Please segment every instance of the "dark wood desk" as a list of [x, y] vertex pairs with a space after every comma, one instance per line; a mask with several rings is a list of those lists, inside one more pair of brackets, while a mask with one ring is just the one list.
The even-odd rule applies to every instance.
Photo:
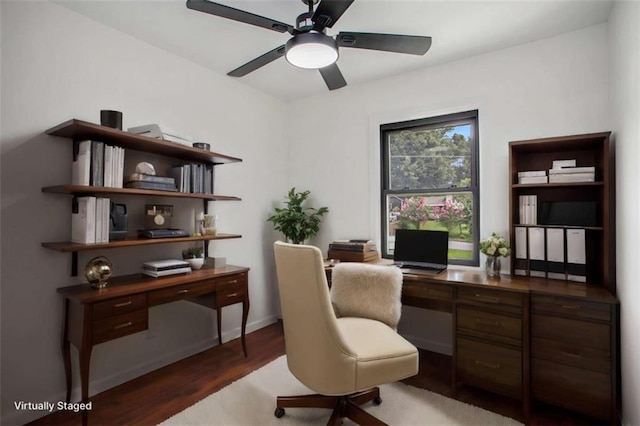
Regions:
[[[405, 305], [453, 313], [453, 386], [464, 383], [521, 400], [524, 418], [528, 419], [531, 399], [536, 399], [576, 411], [617, 424], [618, 394], [618, 300], [604, 288], [584, 284], [538, 278], [503, 276], [496, 280], [489, 280], [483, 272], [449, 269], [439, 274], [407, 273], [403, 275], [402, 301]], [[330, 280], [330, 267], [326, 273]]]
[[[249, 268], [236, 266], [227, 266], [222, 268], [205, 268], [186, 274], [157, 278], [137, 274], [111, 278], [106, 288], [94, 289], [87, 284], [62, 287], [57, 290], [64, 298], [64, 317], [62, 347], [66, 381], [66, 402], [70, 401], [72, 382], [70, 347], [71, 343], [78, 349], [79, 355], [82, 402], [89, 402], [88, 390], [90, 358], [93, 346], [108, 341], [148, 329], [148, 308], [180, 300], [185, 300], [200, 304], [216, 310], [218, 338], [221, 345], [221, 307], [242, 302], [243, 306], [241, 337], [244, 354], [247, 356], [245, 337], [246, 325], [249, 311], [248, 274]], [[83, 411], [83, 424], [87, 424], [87, 411]]]

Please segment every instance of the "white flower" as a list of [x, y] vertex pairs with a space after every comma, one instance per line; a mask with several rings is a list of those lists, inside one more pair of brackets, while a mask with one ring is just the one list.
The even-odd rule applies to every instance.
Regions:
[[492, 244], [487, 249], [487, 253], [485, 254], [492, 256], [495, 254], [496, 250], [496, 246]]
[[503, 247], [499, 249], [499, 252], [501, 256], [506, 257], [508, 253], [508, 251], [506, 247]]

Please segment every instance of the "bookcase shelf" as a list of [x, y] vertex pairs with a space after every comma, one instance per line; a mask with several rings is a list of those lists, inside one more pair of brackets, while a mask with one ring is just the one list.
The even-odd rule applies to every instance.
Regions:
[[560, 183], [555, 183], [533, 184], [512, 184], [512, 188], [561, 188], [565, 187], [569, 188], [574, 187], [592, 187], [603, 186], [605, 182], [599, 181], [594, 182], [582, 182]]
[[[511, 264], [511, 275], [524, 271], [528, 274], [533, 263], [529, 258], [529, 236], [532, 228], [576, 230], [585, 229], [585, 264], [587, 284], [602, 287], [615, 295], [615, 241], [614, 180], [613, 145], [610, 140], [610, 132], [597, 133], [531, 140], [510, 142], [510, 180], [511, 184], [509, 213], [510, 219], [510, 234], [511, 245], [514, 249], [514, 256], [517, 251], [515, 234], [517, 229], [521, 227], [527, 228], [526, 248], [527, 258], [514, 258]], [[518, 184], [518, 172], [546, 170], [552, 168], [553, 161], [575, 159], [577, 167], [595, 167], [596, 182], [543, 183], [539, 184]], [[538, 224], [520, 224], [520, 196], [535, 196], [536, 200]], [[551, 209], [564, 208], [564, 213], [560, 216], [556, 215], [553, 221], [547, 216]], [[580, 218], [582, 211], [574, 211], [588, 205], [590, 214]], [[546, 262], [547, 248], [546, 244], [547, 232], [545, 232], [545, 267], [551, 267]], [[539, 262], [536, 262], [536, 271], [540, 272]], [[565, 241], [565, 263], [567, 257]], [[541, 272], [546, 275], [550, 269]], [[554, 271], [554, 278], [558, 274]]]
[[241, 198], [233, 196], [224, 196], [209, 194], [201, 194], [172, 191], [146, 190], [140, 189], [88, 186], [75, 185], [59, 185], [41, 188], [43, 193], [53, 193], [75, 195], [94, 195], [98, 194], [127, 195], [135, 195], [158, 196], [179, 198], [200, 199], [211, 201], [240, 201]]
[[216, 235], [195, 236], [185, 237], [161, 238], [129, 238], [122, 240], [111, 241], [107, 243], [83, 244], [68, 242], [47, 242], [41, 243], [42, 247], [61, 252], [75, 252], [102, 249], [109, 249], [113, 248], [146, 245], [174, 243], [191, 242], [228, 239], [242, 238], [239, 234], [218, 234]]
[[120, 130], [102, 126], [77, 119], [72, 119], [47, 130], [45, 134], [68, 138], [74, 140], [92, 139], [116, 145], [123, 148], [162, 155], [181, 160], [213, 164], [219, 164], [241, 162], [242, 159], [202, 149], [190, 147], [167, 141], [135, 134]]

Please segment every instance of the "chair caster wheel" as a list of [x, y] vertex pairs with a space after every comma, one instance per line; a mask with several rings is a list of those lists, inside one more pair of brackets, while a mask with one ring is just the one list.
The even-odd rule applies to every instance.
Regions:
[[275, 417], [280, 418], [284, 416], [285, 414], [285, 410], [283, 408], [277, 407], [279, 408], [276, 408], [274, 413]]
[[374, 405], [378, 406], [379, 405], [382, 403], [382, 399], [379, 397], [374, 397], [372, 401]]

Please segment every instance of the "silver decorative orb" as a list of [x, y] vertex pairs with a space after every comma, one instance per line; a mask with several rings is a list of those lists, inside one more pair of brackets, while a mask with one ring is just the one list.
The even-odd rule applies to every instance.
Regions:
[[89, 260], [85, 268], [85, 276], [93, 288], [103, 288], [107, 285], [107, 281], [112, 273], [112, 264], [105, 256], [99, 256]]

